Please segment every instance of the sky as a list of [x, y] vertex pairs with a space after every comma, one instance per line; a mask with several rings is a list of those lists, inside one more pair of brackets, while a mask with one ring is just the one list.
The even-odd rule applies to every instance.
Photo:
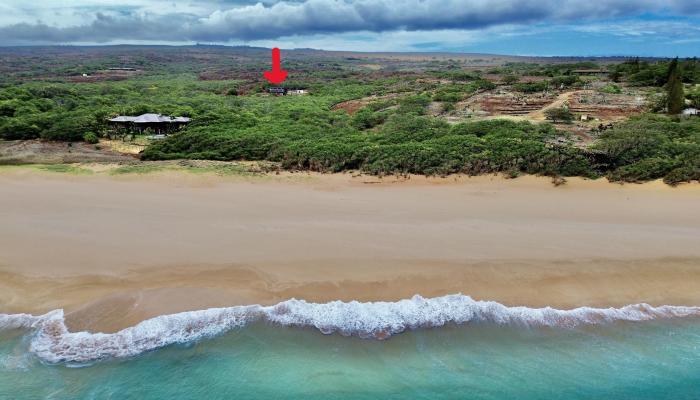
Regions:
[[0, 46], [28, 45], [191, 44], [197, 43], [292, 48], [364, 51], [457, 52], [552, 56], [628, 56], [687, 57], [700, 56], [700, 0], [282, 0], [122, 0], [116, 1], [94, 0], [0, 0]]

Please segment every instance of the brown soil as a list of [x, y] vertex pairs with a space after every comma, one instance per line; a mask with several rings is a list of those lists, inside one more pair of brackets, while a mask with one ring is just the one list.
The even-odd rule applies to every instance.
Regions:
[[0, 141], [0, 165], [29, 164], [53, 164], [87, 162], [133, 162], [138, 160], [138, 156], [113, 151], [104, 146], [94, 145], [81, 142], [48, 142], [37, 140], [29, 140], [27, 141]]
[[644, 111], [645, 105], [645, 101], [641, 94], [609, 94], [601, 93], [590, 90], [582, 90], [574, 93], [575, 94], [571, 97], [570, 106], [571, 111], [577, 114], [585, 114], [592, 118], [597, 118], [603, 121], [617, 120], [626, 118], [632, 115], [638, 114]]
[[485, 112], [493, 116], [525, 116], [532, 113], [540, 111], [553, 103], [556, 99], [555, 94], [546, 94], [540, 93], [529, 95], [517, 93], [506, 90], [500, 90], [497, 92], [486, 92], [472, 97], [459, 106]]
[[391, 94], [393, 95], [377, 96], [371, 96], [360, 99], [346, 101], [337, 104], [332, 107], [332, 110], [342, 110], [346, 111], [349, 115], [353, 115], [357, 111], [371, 103], [378, 100], [384, 100], [400, 96], [397, 94]]

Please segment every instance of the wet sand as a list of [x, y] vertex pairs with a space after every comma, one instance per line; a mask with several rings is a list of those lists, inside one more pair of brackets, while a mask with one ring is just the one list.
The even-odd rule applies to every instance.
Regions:
[[586, 305], [600, 307], [646, 302], [653, 304], [700, 305], [700, 184], [672, 188], [658, 182], [642, 185], [619, 185], [571, 178], [565, 186], [554, 187], [547, 178], [453, 177], [447, 179], [416, 177], [403, 181], [346, 175], [283, 175], [252, 178], [221, 177], [178, 173], [120, 176], [71, 176], [18, 169], [0, 174], [0, 313], [28, 312], [37, 314], [64, 307], [71, 330], [114, 331], [160, 314], [252, 303], [271, 304], [293, 297], [314, 301], [349, 300], [396, 300], [417, 294], [435, 296], [460, 292], [478, 299], [495, 300], [508, 305], [571, 307]]

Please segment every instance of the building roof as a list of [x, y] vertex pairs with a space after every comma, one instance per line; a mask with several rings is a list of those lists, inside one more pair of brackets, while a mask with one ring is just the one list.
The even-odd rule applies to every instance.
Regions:
[[118, 116], [109, 120], [111, 122], [132, 122], [137, 124], [142, 123], [171, 123], [173, 122], [186, 123], [191, 121], [190, 118], [184, 117], [178, 117], [172, 118], [172, 117], [159, 114], [148, 113], [137, 116]]
[[160, 114], [153, 114], [149, 113], [147, 114], [143, 114], [137, 117], [132, 121], [135, 123], [151, 123], [168, 122], [170, 121], [170, 117], [161, 116]]
[[111, 119], [108, 121], [115, 122], [132, 122], [137, 117], [123, 116], [118, 116], [116, 117]]

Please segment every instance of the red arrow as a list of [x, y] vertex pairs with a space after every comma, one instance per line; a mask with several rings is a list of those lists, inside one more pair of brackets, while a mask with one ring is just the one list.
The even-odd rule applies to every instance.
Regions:
[[264, 76], [270, 83], [275, 84], [280, 84], [286, 79], [288, 72], [281, 69], [281, 65], [280, 48], [272, 48], [272, 71], [264, 71]]

